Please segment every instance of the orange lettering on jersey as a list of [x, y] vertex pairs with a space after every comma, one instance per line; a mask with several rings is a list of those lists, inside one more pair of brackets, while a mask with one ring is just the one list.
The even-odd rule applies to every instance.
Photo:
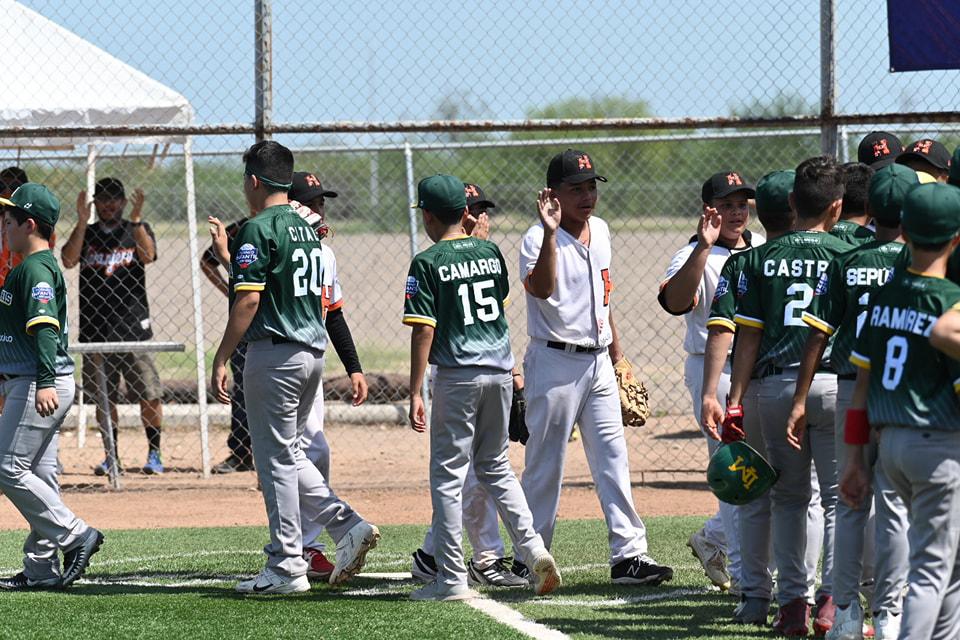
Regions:
[[324, 318], [326, 315], [327, 310], [331, 304], [332, 294], [332, 287], [328, 286], [323, 286], [322, 288], [321, 301]]
[[474, 185], [465, 185], [465, 195], [468, 197], [472, 197], [476, 198], [479, 197], [479, 193], [477, 189]]
[[737, 186], [744, 184], [741, 178], [738, 174], [734, 172], [727, 175], [728, 185], [732, 186], [736, 185]]
[[873, 144], [873, 154], [876, 159], [882, 156], [889, 155], [891, 152], [889, 148], [887, 139], [881, 139]]
[[610, 293], [613, 288], [612, 282], [609, 273], [609, 269], [601, 269], [601, 276], [604, 283], [604, 293], [603, 306], [609, 306], [610, 297]]
[[578, 165], [579, 169], [592, 169], [592, 165], [589, 157], [586, 153], [578, 157]]
[[305, 177], [305, 181], [309, 186], [314, 187], [321, 187], [321, 182], [315, 175], [311, 174], [307, 174]]

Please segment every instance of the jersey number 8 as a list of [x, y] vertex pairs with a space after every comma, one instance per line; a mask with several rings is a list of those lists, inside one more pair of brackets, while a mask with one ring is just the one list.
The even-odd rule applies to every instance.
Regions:
[[[456, 291], [460, 299], [464, 314], [464, 326], [474, 325], [474, 306], [476, 306], [476, 319], [482, 322], [491, 322], [499, 318], [500, 313], [496, 298], [485, 294], [486, 290], [491, 289], [496, 285], [493, 279], [471, 283], [462, 283]], [[471, 300], [471, 290], [473, 302]]]
[[893, 336], [887, 341], [887, 345], [882, 376], [882, 384], [885, 389], [890, 390], [896, 389], [903, 375], [903, 368], [907, 358], [908, 352], [908, 343], [905, 337], [901, 336]]
[[308, 291], [318, 296], [322, 296], [323, 290], [322, 283], [323, 261], [322, 248], [314, 248], [310, 250], [309, 257], [305, 249], [299, 248], [292, 252], [292, 260], [298, 264], [293, 276], [294, 296], [299, 297], [306, 295]]

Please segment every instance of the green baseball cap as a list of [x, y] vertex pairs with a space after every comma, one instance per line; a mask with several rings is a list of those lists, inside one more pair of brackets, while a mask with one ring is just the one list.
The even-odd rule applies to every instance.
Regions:
[[875, 172], [870, 181], [868, 191], [868, 196], [870, 211], [874, 218], [889, 223], [899, 223], [904, 200], [908, 192], [920, 184], [917, 172], [903, 165], [897, 164], [888, 164]]
[[789, 194], [793, 190], [796, 172], [792, 170], [783, 170], [767, 173], [757, 182], [755, 199], [758, 215], [785, 213], [790, 211]]
[[60, 212], [60, 202], [47, 187], [41, 184], [28, 182], [18, 187], [8, 199], [0, 197], [0, 205], [21, 209], [37, 220], [54, 226], [58, 220]]
[[948, 184], [960, 187], [960, 145], [956, 150], [955, 150], [951, 159], [948, 177]]
[[960, 188], [942, 183], [929, 183], [915, 187], [905, 197], [902, 207], [901, 227], [914, 243], [935, 244], [948, 241], [960, 232]]
[[707, 478], [709, 486], [718, 499], [729, 504], [738, 505], [746, 504], [765, 494], [776, 482], [779, 475], [761, 455], [744, 441], [737, 441], [720, 447], [711, 458], [707, 471]]
[[466, 207], [466, 199], [464, 181], [454, 176], [439, 174], [422, 179], [418, 185], [418, 201], [411, 207], [437, 211], [463, 211]]

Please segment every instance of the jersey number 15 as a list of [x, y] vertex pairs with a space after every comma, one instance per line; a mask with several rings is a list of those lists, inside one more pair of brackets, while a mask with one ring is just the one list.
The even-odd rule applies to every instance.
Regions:
[[476, 320], [483, 322], [491, 322], [499, 318], [500, 312], [497, 300], [493, 295], [486, 295], [487, 291], [495, 287], [495, 280], [486, 280], [472, 283], [462, 283], [457, 289], [464, 315], [464, 326], [473, 325]]

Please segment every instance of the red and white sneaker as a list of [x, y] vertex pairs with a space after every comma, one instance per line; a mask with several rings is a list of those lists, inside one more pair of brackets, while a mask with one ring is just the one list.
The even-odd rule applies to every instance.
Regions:
[[303, 556], [308, 565], [307, 574], [308, 579], [315, 580], [328, 581], [330, 576], [334, 570], [334, 566], [324, 555], [320, 549], [306, 547], [303, 552]]

